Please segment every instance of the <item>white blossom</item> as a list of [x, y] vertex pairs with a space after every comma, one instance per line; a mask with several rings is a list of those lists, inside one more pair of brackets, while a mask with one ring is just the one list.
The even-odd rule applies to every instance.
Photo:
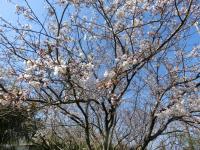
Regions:
[[84, 59], [84, 55], [81, 51], [79, 54], [80, 59], [81, 58]]
[[31, 60], [29, 60], [26, 62], [27, 66], [27, 67], [31, 67], [33, 64]]
[[109, 74], [107, 70], [104, 72], [104, 77], [108, 77], [108, 73]]
[[39, 88], [40, 86], [40, 82], [36, 81], [31, 81], [28, 83], [34, 87]]
[[111, 71], [106, 70], [104, 74], [104, 77], [109, 78], [111, 78], [115, 76], [116, 75], [115, 71], [111, 70]]
[[122, 66], [125, 70], [126, 69], [129, 67], [129, 62], [128, 61], [124, 61], [122, 64]]

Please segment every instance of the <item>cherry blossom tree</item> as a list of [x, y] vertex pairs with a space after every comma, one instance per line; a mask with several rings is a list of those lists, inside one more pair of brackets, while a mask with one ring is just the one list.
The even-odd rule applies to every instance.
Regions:
[[44, 8], [41, 13], [35, 12], [28, 0], [24, 0], [17, 5], [15, 1], [11, 1], [16, 7], [17, 22], [1, 17], [0, 41], [1, 47], [1, 90], [2, 94], [1, 99], [1, 104], [27, 105], [31, 107], [39, 108], [45, 112], [54, 112], [58, 116], [49, 115], [50, 119], [59, 119], [59, 124], [62, 125], [68, 123], [79, 126], [82, 130], [88, 149], [120, 149], [120, 144], [127, 148], [142, 150], [147, 149], [164, 135], [183, 130], [182, 123], [186, 124], [199, 131], [200, 126], [200, 107], [199, 90], [200, 68], [199, 59], [200, 49], [198, 32], [199, 32], [200, 0], [73, 0], [44, 0]]

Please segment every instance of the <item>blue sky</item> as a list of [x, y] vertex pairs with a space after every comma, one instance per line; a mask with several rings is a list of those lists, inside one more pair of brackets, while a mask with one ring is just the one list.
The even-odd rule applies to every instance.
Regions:
[[[24, 4], [24, 0], [12, 0], [12, 3], [9, 2], [9, 0], [0, 0], [0, 16], [11, 22], [14, 22], [17, 17], [15, 13], [15, 8], [16, 4], [20, 4], [20, 5]], [[42, 17], [41, 12], [41, 10], [44, 10], [44, 5], [41, 5], [45, 2], [42, 0], [28, 0], [28, 1], [36, 14], [40, 17]]]
[[0, 16], [3, 17], [8, 18], [6, 19], [11, 19], [11, 14], [14, 13], [15, 9], [15, 6], [10, 4], [8, 1], [9, 0], [0, 0]]

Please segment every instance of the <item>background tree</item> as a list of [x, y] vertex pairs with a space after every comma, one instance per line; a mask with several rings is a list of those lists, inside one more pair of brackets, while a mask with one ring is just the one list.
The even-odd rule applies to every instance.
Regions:
[[33, 137], [37, 130], [39, 124], [38, 121], [40, 120], [35, 119], [33, 115], [24, 108], [24, 109], [11, 106], [2, 106], [1, 104], [0, 109], [0, 143], [3, 144], [14, 144], [22, 142], [26, 143], [30, 142], [32, 137]]

